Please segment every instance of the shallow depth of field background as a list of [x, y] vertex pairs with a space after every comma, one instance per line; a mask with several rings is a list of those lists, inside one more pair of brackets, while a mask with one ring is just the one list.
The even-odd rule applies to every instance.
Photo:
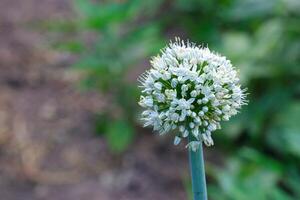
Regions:
[[223, 129], [213, 134], [216, 146], [205, 149], [208, 190], [210, 200], [300, 200], [300, 6], [300, 1], [296, 0], [139, 0], [109, 0], [105, 1], [87, 0], [1, 0], [0, 5], [0, 199], [7, 200], [173, 200], [190, 199], [191, 188], [188, 168], [187, 151], [184, 144], [173, 146], [173, 134], [161, 137], [144, 128], [138, 119], [140, 111], [137, 105], [139, 93], [136, 77], [149, 67], [149, 59], [176, 36], [193, 41], [227, 56], [239, 71], [242, 83], [248, 89], [249, 106], [244, 106], [240, 114], [223, 124]]

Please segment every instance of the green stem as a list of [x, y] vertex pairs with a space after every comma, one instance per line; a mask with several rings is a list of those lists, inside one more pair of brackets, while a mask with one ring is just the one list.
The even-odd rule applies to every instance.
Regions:
[[[207, 200], [207, 196], [206, 181], [205, 176], [204, 159], [203, 154], [202, 141], [199, 147], [195, 152], [190, 149], [192, 148], [189, 148], [189, 156], [190, 168], [192, 180], [192, 188], [193, 192], [194, 200]], [[189, 138], [189, 142], [190, 142], [194, 140], [192, 135], [190, 133]]]

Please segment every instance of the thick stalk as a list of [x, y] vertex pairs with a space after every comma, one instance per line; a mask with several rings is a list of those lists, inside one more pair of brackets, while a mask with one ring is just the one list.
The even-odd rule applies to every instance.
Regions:
[[[191, 148], [189, 148], [189, 157], [190, 167], [192, 182], [192, 188], [194, 199], [195, 200], [207, 200], [207, 194], [206, 183], [205, 174], [204, 159], [203, 154], [202, 141], [197, 151], [193, 152]], [[193, 137], [190, 133], [189, 138], [189, 142], [193, 141]]]

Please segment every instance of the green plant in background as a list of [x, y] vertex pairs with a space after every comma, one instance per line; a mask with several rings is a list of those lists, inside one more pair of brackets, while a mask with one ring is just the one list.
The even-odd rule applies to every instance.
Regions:
[[[299, 147], [300, 137], [299, 115], [300, 81], [300, 18], [299, 14], [300, 4], [298, 0], [203, 0], [179, 0], [171, 1], [163, 0], [145, 1], [131, 0], [119, 2], [111, 1], [104, 3], [93, 3], [84, 0], [75, 2], [75, 9], [79, 15], [66, 24], [60, 24], [60, 30], [68, 31], [68, 37], [58, 48], [78, 53], [78, 61], [74, 66], [86, 73], [84, 85], [90, 88], [98, 89], [111, 100], [112, 106], [106, 111], [109, 115], [99, 115], [97, 129], [104, 133], [111, 132], [106, 136], [113, 147], [116, 141], [114, 136], [122, 129], [128, 129], [128, 138], [133, 138], [134, 116], [136, 112], [136, 84], [125, 79], [135, 66], [143, 66], [142, 61], [162, 46], [162, 35], [180, 35], [187, 36], [197, 43], [203, 43], [225, 55], [239, 68], [242, 82], [248, 86], [250, 102], [246, 109], [229, 123], [223, 123], [222, 134], [216, 134], [217, 148], [222, 154], [225, 167], [217, 167], [218, 173], [209, 173], [209, 190], [214, 200], [223, 199], [299, 199], [300, 171], [300, 151]], [[121, 148], [112, 148], [119, 152], [127, 147], [132, 139], [124, 139], [124, 144], [120, 144]], [[252, 187], [247, 189], [250, 183], [257, 184], [258, 193]], [[206, 164], [214, 167], [214, 162]], [[112, 128], [116, 122], [118, 128]], [[83, 37], [88, 34], [88, 40]]]
[[278, 189], [278, 183], [280, 179], [284, 172], [284, 168], [276, 161], [271, 158], [267, 157], [252, 149], [248, 148], [241, 148], [238, 153], [238, 154], [233, 157], [228, 159], [226, 163], [227, 163], [225, 170], [219, 169], [214, 170], [214, 172], [218, 182], [218, 186], [211, 186], [210, 190], [213, 195], [213, 198], [217, 200], [219, 199], [222, 200], [228, 199], [233, 200], [247, 200], [256, 199], [265, 200], [269, 199], [276, 200], [288, 200], [293, 199], [284, 191]]
[[131, 0], [122, 2], [95, 2], [83, 0], [76, 0], [74, 3], [74, 8], [76, 15], [74, 19], [63, 23], [64, 27], [72, 27], [67, 29], [69, 38], [64, 41], [60, 41], [56, 48], [69, 51], [78, 55], [78, 60], [72, 67], [83, 72], [84, 78], [81, 83], [81, 87], [89, 89], [94, 89], [98, 90], [108, 98], [109, 104], [96, 119], [96, 129], [98, 133], [104, 134], [112, 151], [118, 153], [123, 152], [133, 140], [134, 131], [137, 96], [136, 78], [129, 77], [133, 71], [132, 68], [136, 67], [142, 62], [144, 58], [152, 54], [154, 50], [158, 49], [162, 44], [160, 37], [160, 28], [158, 24], [149, 19], [157, 3], [154, 0], [152, 3], [135, 0]]
[[[225, 159], [228, 166], [221, 170], [219, 166], [210, 177], [214, 179], [209, 190], [213, 199], [277, 199], [281, 200], [290, 199], [299, 199], [299, 191], [296, 186], [300, 184], [299, 157], [300, 153], [299, 148], [300, 136], [300, 128], [299, 121], [300, 117], [299, 88], [300, 72], [299, 68], [300, 62], [300, 27], [296, 24], [300, 24], [299, 13], [300, 5], [298, 1], [265, 1], [248, 0], [244, 1], [217, 1], [220, 3], [198, 3], [199, 7], [193, 7], [185, 9], [183, 26], [188, 29], [191, 37], [201, 41], [209, 41], [210, 46], [218, 48], [220, 52], [227, 55], [240, 70], [242, 81], [248, 85], [249, 89], [250, 103], [240, 116], [235, 118], [232, 123], [224, 123], [225, 128], [219, 136], [217, 143], [222, 143], [221, 151], [226, 153]], [[201, 8], [207, 8], [205, 12], [198, 12]], [[195, 26], [209, 28], [199, 29]]]
[[[93, 45], [88, 44], [82, 52], [75, 67], [83, 70], [87, 73], [84, 82], [86, 87], [98, 88], [103, 93], [110, 96], [110, 105], [105, 113], [109, 113], [104, 118], [109, 119], [109, 123], [102, 123], [101, 133], [105, 133], [109, 146], [113, 152], [121, 152], [125, 150], [131, 142], [133, 138], [133, 127], [135, 118], [137, 93], [135, 84], [125, 79], [130, 73], [130, 68], [137, 66], [142, 59], [152, 53], [152, 51], [158, 48], [161, 43], [159, 39], [159, 28], [157, 24], [149, 22], [138, 24], [142, 13], [145, 12], [143, 16], [147, 18], [147, 12], [148, 5], [140, 1], [133, 0], [122, 3], [93, 3], [89, 1], [78, 0], [75, 4], [76, 9], [81, 16], [77, 21], [84, 30], [90, 30], [94, 35]], [[118, 112], [117, 116], [110, 114]], [[98, 127], [102, 119], [98, 120]]]

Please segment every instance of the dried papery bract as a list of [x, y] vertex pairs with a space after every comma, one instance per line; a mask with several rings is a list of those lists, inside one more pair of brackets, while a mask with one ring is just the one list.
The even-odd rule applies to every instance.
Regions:
[[246, 104], [245, 95], [245, 89], [242, 90], [236, 69], [232, 65], [230, 61], [225, 57], [211, 51], [206, 47], [197, 46], [193, 43], [183, 41], [176, 37], [175, 42], [170, 42], [170, 44], [162, 50], [160, 54], [152, 58], [151, 63], [152, 67], [140, 76], [142, 95], [140, 99], [139, 104], [145, 109], [142, 114], [142, 119], [146, 126], [152, 126], [154, 130], [162, 134], [168, 133], [171, 130], [177, 129], [178, 133], [175, 137], [174, 144], [179, 144], [182, 138], [186, 138], [191, 134], [194, 139], [187, 144], [194, 152], [198, 149], [202, 140], [208, 147], [214, 144], [211, 134], [214, 131], [221, 128], [220, 123], [223, 120], [227, 121], [232, 116], [237, 114], [242, 105]]

